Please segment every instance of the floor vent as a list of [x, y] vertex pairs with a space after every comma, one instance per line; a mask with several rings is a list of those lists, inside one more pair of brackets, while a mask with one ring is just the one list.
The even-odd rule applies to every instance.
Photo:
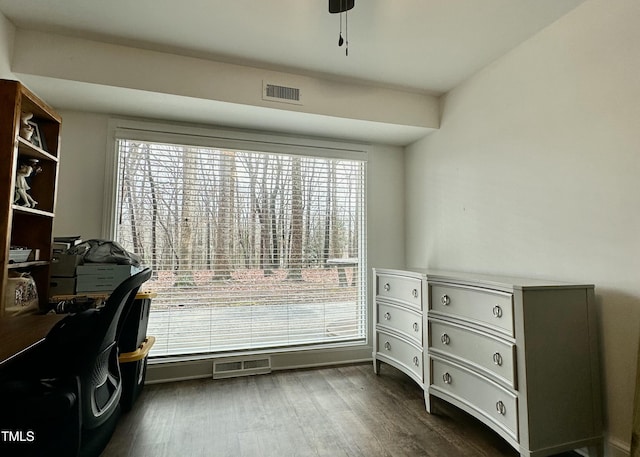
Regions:
[[298, 88], [274, 84], [263, 81], [263, 100], [302, 105], [301, 90]]
[[259, 356], [261, 357], [250, 357], [228, 358], [213, 361], [213, 378], [218, 379], [261, 374], [266, 374], [271, 372], [271, 361], [270, 357]]

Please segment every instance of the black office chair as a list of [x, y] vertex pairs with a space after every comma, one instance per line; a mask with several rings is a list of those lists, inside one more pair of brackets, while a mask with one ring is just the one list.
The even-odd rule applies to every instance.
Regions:
[[118, 359], [117, 343], [119, 332], [141, 285], [151, 277], [151, 269], [147, 268], [122, 282], [114, 291], [100, 310], [91, 309], [66, 317], [51, 330], [41, 345], [9, 367], [11, 373], [0, 373], [0, 379], [6, 379], [0, 386], [0, 426], [26, 433], [31, 430], [34, 439], [16, 440], [0, 444], [20, 451], [20, 455], [31, 455], [98, 456], [106, 446], [115, 428], [120, 411], [119, 402], [122, 390], [122, 383]]

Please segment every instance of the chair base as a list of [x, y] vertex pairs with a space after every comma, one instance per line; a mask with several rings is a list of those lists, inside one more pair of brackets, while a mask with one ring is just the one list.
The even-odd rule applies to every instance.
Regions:
[[95, 429], [82, 431], [81, 448], [78, 457], [98, 457], [106, 447], [110, 440], [114, 432], [121, 413], [120, 405], [118, 406], [111, 415], [108, 420], [99, 427]]

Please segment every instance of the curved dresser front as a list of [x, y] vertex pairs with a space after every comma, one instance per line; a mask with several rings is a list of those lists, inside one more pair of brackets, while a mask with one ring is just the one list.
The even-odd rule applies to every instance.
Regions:
[[435, 397], [458, 407], [485, 423], [525, 457], [543, 457], [574, 449], [586, 448], [592, 456], [603, 456], [603, 439], [597, 330], [593, 285], [570, 284], [545, 281], [449, 272], [383, 270], [374, 270], [375, 297], [374, 368], [377, 374], [381, 362], [389, 363], [413, 378], [424, 390], [427, 410], [431, 413]]

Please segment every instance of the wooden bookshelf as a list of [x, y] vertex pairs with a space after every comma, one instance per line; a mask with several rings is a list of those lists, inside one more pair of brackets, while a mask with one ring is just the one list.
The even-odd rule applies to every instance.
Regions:
[[[28, 272], [35, 280], [41, 310], [47, 309], [53, 225], [55, 214], [59, 157], [61, 118], [51, 107], [18, 81], [0, 80], [0, 225], [2, 232], [0, 247], [1, 283], [1, 298], [0, 316], [5, 315], [5, 303], [12, 298], [8, 296], [8, 274], [18, 272]], [[26, 179], [30, 187], [28, 193], [38, 203], [33, 207], [26, 206], [22, 200], [15, 201], [16, 174], [20, 164], [26, 162], [33, 164], [39, 171]], [[33, 113], [31, 120], [37, 127], [37, 133], [30, 140], [21, 136], [22, 118], [23, 113]], [[33, 249], [30, 258], [23, 262], [11, 262], [10, 257], [10, 249], [15, 246]], [[39, 257], [33, 258], [37, 251]]]

